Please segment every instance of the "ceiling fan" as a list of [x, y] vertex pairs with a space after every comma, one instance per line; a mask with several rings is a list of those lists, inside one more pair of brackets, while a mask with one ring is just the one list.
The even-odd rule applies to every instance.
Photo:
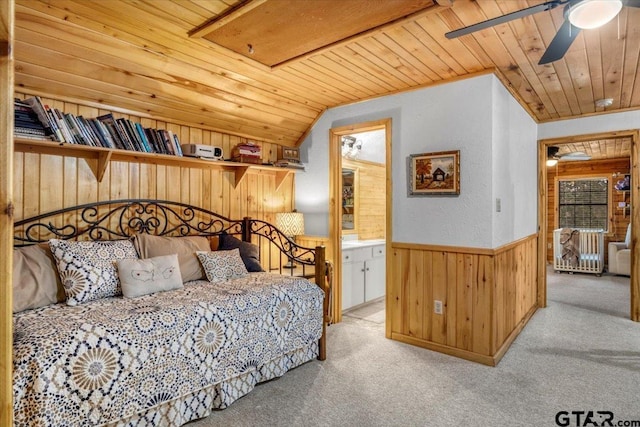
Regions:
[[553, 166], [559, 161], [583, 161], [590, 160], [591, 156], [583, 152], [579, 151], [571, 152], [561, 155], [558, 154], [560, 149], [559, 147], [553, 146], [547, 146], [547, 166]]
[[582, 29], [590, 29], [599, 27], [607, 23], [617, 15], [623, 6], [640, 8], [640, 0], [550, 0], [538, 5], [530, 7], [487, 20], [456, 30], [446, 33], [445, 36], [450, 39], [455, 38], [497, 25], [528, 16], [539, 12], [551, 10], [564, 4], [564, 22], [540, 59], [538, 65], [550, 63], [562, 58]]

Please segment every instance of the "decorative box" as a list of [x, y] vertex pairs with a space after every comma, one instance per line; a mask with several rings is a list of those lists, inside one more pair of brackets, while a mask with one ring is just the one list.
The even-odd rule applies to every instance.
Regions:
[[251, 143], [243, 143], [235, 146], [232, 151], [232, 160], [238, 162], [247, 163], [262, 164], [261, 146]]
[[234, 156], [232, 157], [232, 161], [236, 162], [245, 163], [258, 164], [262, 164], [262, 161], [260, 157], [251, 156], [245, 155], [237, 155], [239, 156]]

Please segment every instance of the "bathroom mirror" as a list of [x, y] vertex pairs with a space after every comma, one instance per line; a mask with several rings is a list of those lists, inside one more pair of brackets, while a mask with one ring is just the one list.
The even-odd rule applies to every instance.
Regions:
[[357, 201], [356, 193], [357, 189], [356, 182], [356, 172], [355, 170], [343, 168], [342, 171], [342, 229], [343, 233], [356, 233], [356, 224], [357, 220], [356, 213], [356, 207]]

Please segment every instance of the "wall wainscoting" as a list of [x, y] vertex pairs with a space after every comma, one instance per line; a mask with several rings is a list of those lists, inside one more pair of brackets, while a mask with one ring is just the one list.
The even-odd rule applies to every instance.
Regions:
[[[387, 285], [387, 337], [404, 342], [495, 367], [537, 308], [537, 233], [496, 249], [488, 249], [397, 243], [392, 244], [391, 268]], [[442, 314], [435, 314], [436, 301], [442, 302]]]

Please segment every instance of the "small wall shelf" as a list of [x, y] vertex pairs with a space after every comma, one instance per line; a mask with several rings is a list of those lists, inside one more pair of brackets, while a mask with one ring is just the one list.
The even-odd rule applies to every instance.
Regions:
[[82, 158], [86, 160], [98, 182], [102, 181], [107, 167], [111, 161], [138, 163], [208, 169], [218, 169], [235, 172], [235, 189], [250, 171], [261, 173], [275, 173], [277, 191], [288, 176], [297, 170], [273, 166], [224, 161], [213, 161], [190, 157], [122, 150], [38, 140], [14, 138], [14, 148], [16, 152], [32, 153]]
[[626, 218], [628, 210], [629, 212], [631, 207], [628, 197], [631, 193], [627, 190], [618, 190], [618, 193], [622, 194], [622, 200], [625, 204], [625, 206], [616, 206], [617, 211], [618, 210], [622, 210], [623, 212], [623, 218]]

